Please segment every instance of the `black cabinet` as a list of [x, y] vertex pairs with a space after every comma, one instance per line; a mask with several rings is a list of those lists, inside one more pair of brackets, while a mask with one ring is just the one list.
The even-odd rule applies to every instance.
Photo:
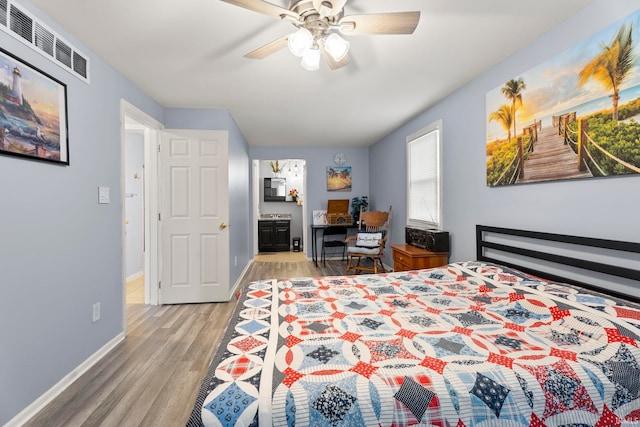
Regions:
[[290, 220], [261, 220], [258, 224], [258, 248], [259, 252], [290, 251]]

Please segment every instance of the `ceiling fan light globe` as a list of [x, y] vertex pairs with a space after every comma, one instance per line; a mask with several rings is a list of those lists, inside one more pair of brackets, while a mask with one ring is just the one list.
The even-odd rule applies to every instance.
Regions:
[[335, 33], [331, 33], [325, 40], [324, 46], [326, 50], [336, 62], [341, 61], [345, 57], [349, 50], [350, 43]]
[[292, 54], [298, 57], [303, 57], [306, 51], [312, 46], [313, 42], [313, 37], [310, 31], [305, 28], [300, 28], [288, 37], [288, 47]]
[[319, 49], [316, 47], [307, 49], [302, 58], [301, 62], [301, 66], [305, 69], [310, 71], [314, 71], [319, 69], [320, 59], [321, 54]]

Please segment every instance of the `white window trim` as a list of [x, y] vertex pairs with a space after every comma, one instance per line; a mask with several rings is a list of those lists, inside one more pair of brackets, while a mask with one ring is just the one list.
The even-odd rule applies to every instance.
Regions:
[[[406, 166], [407, 173], [406, 177], [407, 201], [406, 209], [407, 213], [407, 226], [411, 227], [443, 229], [443, 167], [442, 151], [443, 141], [442, 120], [438, 120], [425, 127], [407, 137], [406, 142]], [[410, 183], [411, 175], [410, 148], [410, 143], [434, 131], [438, 131], [438, 139], [436, 149], [437, 157], [436, 161], [437, 175], [436, 173], [437, 181], [437, 209], [435, 213], [437, 217], [434, 221], [425, 221], [410, 217], [410, 207], [411, 199], [410, 195], [411, 189]]]

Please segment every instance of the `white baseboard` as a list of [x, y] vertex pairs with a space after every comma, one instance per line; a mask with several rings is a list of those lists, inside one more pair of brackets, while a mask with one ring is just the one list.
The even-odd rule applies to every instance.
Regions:
[[121, 342], [125, 339], [125, 334], [122, 332], [115, 337], [74, 369], [57, 383], [3, 426], [6, 427], [20, 427], [32, 418], [49, 403], [59, 395], [79, 377], [85, 373], [112, 350]]
[[144, 275], [144, 270], [141, 270], [126, 277], [126, 282], [128, 282], [136, 279]]
[[243, 280], [250, 267], [253, 263], [253, 259], [251, 259], [246, 265], [238, 279], [237, 279], [230, 292], [229, 296], [229, 300], [231, 300], [236, 292], [239, 286]]

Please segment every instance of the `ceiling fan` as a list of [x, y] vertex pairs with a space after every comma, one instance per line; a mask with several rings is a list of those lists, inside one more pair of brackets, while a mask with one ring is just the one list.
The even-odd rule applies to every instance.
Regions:
[[287, 46], [294, 55], [302, 58], [301, 63], [302, 67], [309, 70], [318, 70], [321, 56], [323, 56], [331, 69], [335, 70], [349, 63], [350, 59], [348, 55], [349, 42], [340, 36], [337, 32], [347, 35], [379, 35], [412, 34], [417, 26], [420, 16], [420, 11], [365, 14], [344, 16], [344, 7], [348, 0], [290, 0], [289, 9], [261, 0], [221, 0], [223, 1], [250, 10], [290, 21], [298, 30], [291, 34], [285, 35], [245, 55], [246, 58], [261, 59]]

